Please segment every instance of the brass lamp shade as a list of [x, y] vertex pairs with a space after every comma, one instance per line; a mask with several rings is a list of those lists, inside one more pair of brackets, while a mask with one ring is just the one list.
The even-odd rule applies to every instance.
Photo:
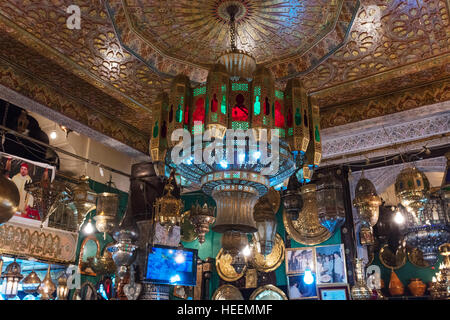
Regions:
[[201, 244], [205, 242], [205, 235], [209, 232], [209, 228], [210, 224], [214, 223], [215, 219], [214, 214], [215, 208], [209, 208], [206, 202], [202, 207], [197, 203], [196, 206], [192, 206], [190, 213], [190, 217], [191, 221], [194, 226], [195, 231], [198, 236], [198, 240]]
[[6, 222], [11, 219], [16, 211], [19, 204], [20, 199], [20, 195], [18, 190], [14, 182], [13, 182], [7, 178], [2, 174], [0, 174], [0, 225]]
[[381, 198], [377, 194], [375, 187], [371, 181], [363, 177], [361, 177], [356, 186], [355, 193], [355, 199], [353, 200], [353, 204], [357, 209], [357, 211], [362, 223], [360, 233], [360, 241], [362, 245], [370, 245], [374, 244], [374, 240], [372, 227], [377, 223], [379, 216], [379, 207], [381, 204]]
[[175, 197], [172, 193], [175, 189], [176, 185], [175, 174], [173, 170], [164, 188], [163, 197], [157, 198], [154, 204], [155, 216], [156, 222], [167, 228], [174, 226], [180, 225], [183, 216], [182, 213], [183, 204], [182, 200]]
[[98, 194], [97, 205], [96, 209], [97, 213], [94, 219], [96, 222], [96, 227], [99, 232], [106, 233], [110, 233], [114, 228], [116, 224], [116, 216], [118, 209], [119, 197], [117, 193], [102, 192], [104, 193]]
[[85, 218], [88, 213], [96, 208], [96, 203], [97, 195], [89, 186], [89, 177], [84, 175], [80, 177], [81, 183], [73, 188], [73, 202], [72, 202], [76, 209], [78, 227], [81, 227]]
[[417, 217], [419, 217], [424, 208], [427, 201], [428, 195], [430, 188], [429, 182], [425, 174], [416, 168], [414, 167], [412, 168], [407, 168], [403, 169], [397, 177], [395, 184], [395, 192], [401, 203], [408, 211], [413, 213]]
[[41, 295], [41, 300], [49, 300], [53, 298], [52, 294], [56, 291], [56, 287], [51, 278], [50, 269], [50, 264], [48, 267], [47, 273], [41, 284], [38, 289], [38, 293]]
[[32, 271], [22, 282], [23, 291], [30, 294], [36, 292], [39, 287], [41, 283], [41, 281], [39, 277], [35, 271]]
[[24, 277], [21, 273], [21, 268], [19, 264], [15, 261], [8, 265], [5, 271], [1, 276], [3, 280], [2, 288], [3, 290], [2, 294], [8, 298], [13, 298], [17, 295], [18, 291], [18, 287], [20, 280]]
[[67, 277], [64, 272], [58, 279], [57, 296], [57, 300], [67, 300], [69, 289], [68, 291], [67, 281]]
[[265, 256], [271, 253], [275, 240], [277, 222], [275, 214], [278, 210], [280, 203], [280, 196], [278, 192], [272, 187], [266, 194], [259, 199], [254, 208], [254, 219], [257, 227], [257, 231], [254, 235], [258, 244], [258, 251]]

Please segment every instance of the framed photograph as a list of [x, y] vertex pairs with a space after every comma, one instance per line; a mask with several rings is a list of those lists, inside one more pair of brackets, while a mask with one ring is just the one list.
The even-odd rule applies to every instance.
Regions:
[[318, 289], [320, 300], [351, 300], [349, 292], [349, 288], [348, 283], [347, 285], [333, 286], [319, 286]]
[[316, 247], [316, 263], [317, 285], [328, 284], [347, 283], [347, 279], [345, 259], [344, 244], [337, 244], [335, 245], [320, 246]]
[[313, 282], [309, 284], [305, 283], [305, 274], [301, 274], [293, 275], [288, 276], [288, 292], [290, 300], [307, 299], [318, 299], [316, 281], [316, 274], [312, 273], [313, 278]]
[[286, 261], [286, 274], [293, 274], [304, 273], [308, 266], [313, 273], [315, 269], [315, 252], [313, 247], [304, 247], [300, 248], [287, 248], [285, 257]]

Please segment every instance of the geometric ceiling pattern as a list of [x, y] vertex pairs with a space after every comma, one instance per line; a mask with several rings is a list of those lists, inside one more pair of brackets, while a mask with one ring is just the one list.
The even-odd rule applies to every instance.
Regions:
[[[131, 146], [139, 139], [139, 150], [145, 152], [144, 141], [148, 140], [152, 118], [152, 105], [157, 95], [163, 90], [168, 90], [171, 79], [178, 73], [189, 75], [193, 85], [205, 81], [209, 66], [229, 44], [228, 31], [223, 6], [231, 2], [239, 3], [241, 9], [237, 21], [237, 48], [248, 50], [256, 58], [257, 62], [269, 68], [281, 88], [289, 78], [301, 78], [309, 94], [315, 97], [321, 109], [323, 127], [330, 127], [447, 100], [450, 74], [450, 0], [289, 0], [254, 1], [248, 0], [171, 0], [163, 1], [141, 0], [54, 0], [50, 1], [8, 0], [0, 2], [0, 71], [16, 79], [19, 74], [32, 79], [21, 84], [1, 83], [6, 86], [17, 87], [21, 92], [32, 91], [28, 96], [76, 120], [80, 117], [92, 122], [96, 119], [106, 119], [96, 129], [115, 134], [115, 138]], [[81, 7], [81, 30], [70, 30], [65, 26], [68, 15], [64, 9], [73, 4]], [[72, 102], [63, 101], [63, 96]]]

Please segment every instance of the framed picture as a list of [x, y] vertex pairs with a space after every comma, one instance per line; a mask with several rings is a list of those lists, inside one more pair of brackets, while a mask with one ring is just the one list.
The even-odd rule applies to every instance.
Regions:
[[345, 259], [344, 246], [343, 244], [332, 245], [320, 246], [316, 247], [316, 265], [317, 285], [326, 284], [347, 283], [347, 279]]
[[312, 273], [313, 278], [313, 282], [309, 284], [306, 283], [304, 278], [306, 274], [302, 274], [292, 275], [288, 276], [288, 292], [290, 300], [305, 299], [315, 299], [318, 297], [317, 294], [316, 277], [314, 273]]
[[348, 283], [347, 285], [333, 286], [319, 286], [318, 289], [320, 300], [350, 300], [349, 288]]
[[95, 271], [91, 268], [95, 263], [95, 259], [99, 258], [100, 250], [100, 244], [98, 240], [97, 240], [95, 236], [87, 236], [83, 241], [80, 248], [79, 270], [81, 274], [93, 276], [97, 275]]
[[311, 271], [315, 271], [315, 252], [313, 247], [305, 247], [301, 248], [286, 248], [286, 275], [293, 274], [304, 273], [307, 268], [309, 267]]

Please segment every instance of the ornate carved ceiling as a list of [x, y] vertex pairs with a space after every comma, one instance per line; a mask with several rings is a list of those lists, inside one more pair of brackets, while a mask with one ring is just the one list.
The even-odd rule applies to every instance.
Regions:
[[[241, 2], [241, 12], [238, 16], [238, 48], [249, 50], [260, 63], [269, 67], [281, 87], [289, 77], [298, 77], [303, 79], [308, 90], [317, 100], [322, 109], [322, 123], [324, 127], [334, 126], [421, 106], [429, 101], [436, 102], [448, 100], [447, 88], [450, 74], [450, 45], [449, 0], [307, 0], [303, 1], [271, 0], [231, 0], [179, 0], [175, 1], [131, 0], [48, 0], [42, 1], [20, 0], [0, 1], [0, 70], [21, 85], [20, 89], [23, 94], [86, 124], [92, 125], [92, 118], [109, 120], [108, 125], [97, 125], [98, 130], [104, 130], [114, 134], [120, 141], [130, 144], [139, 140], [139, 150], [144, 151], [143, 141], [148, 138], [148, 129], [152, 114], [152, 103], [161, 90], [167, 90], [172, 77], [179, 73], [187, 74], [194, 83], [205, 81], [208, 66], [228, 44], [228, 35], [222, 2]], [[69, 30], [66, 26], [66, 7], [72, 4], [79, 5], [82, 13], [80, 30]], [[102, 127], [116, 126], [115, 130]], [[382, 103], [395, 103], [389, 107]], [[70, 105], [73, 109], [60, 107]]]

